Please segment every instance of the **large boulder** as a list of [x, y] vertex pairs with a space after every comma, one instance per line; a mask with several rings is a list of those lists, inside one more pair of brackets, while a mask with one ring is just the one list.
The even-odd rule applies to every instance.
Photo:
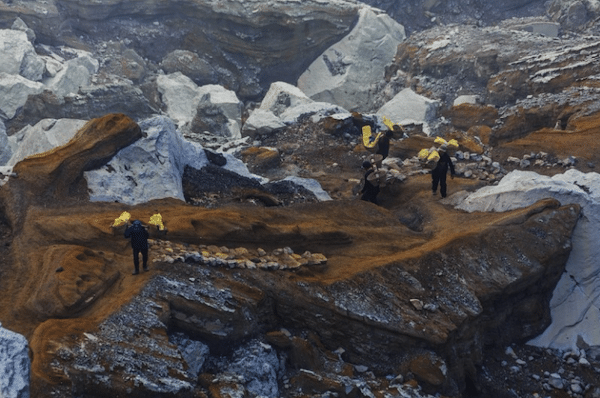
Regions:
[[190, 78], [178, 72], [168, 75], [160, 75], [157, 79], [158, 90], [162, 96], [162, 100], [166, 108], [167, 115], [176, 122], [179, 128], [191, 133], [203, 133], [207, 131], [212, 134], [233, 139], [241, 138], [241, 121], [242, 105], [234, 92], [217, 85], [207, 85], [198, 87]]
[[207, 60], [200, 57], [196, 52], [185, 50], [174, 50], [161, 60], [160, 66], [168, 74], [179, 72], [190, 78], [198, 85], [213, 84], [217, 83], [219, 78], [219, 70]]
[[29, 398], [29, 383], [30, 371], [29, 348], [28, 343], [25, 337], [21, 335], [8, 330], [0, 326], [0, 395], [4, 398]]
[[276, 132], [282, 129], [286, 126], [273, 112], [260, 109], [256, 109], [250, 113], [243, 126], [242, 133], [245, 136], [268, 135]]
[[199, 87], [199, 99], [197, 104], [196, 111], [189, 128], [191, 134], [208, 132], [209, 134], [234, 140], [241, 138], [241, 120], [243, 105], [234, 92], [218, 85], [207, 85]]
[[280, 116], [286, 109], [300, 105], [315, 102], [307, 96], [302, 90], [295, 86], [284, 82], [273, 82], [270, 86], [268, 91], [261, 102], [259, 109], [263, 111], [267, 111], [272, 112], [275, 116]]
[[416, 93], [411, 88], [405, 88], [393, 97], [394, 98], [385, 104], [377, 111], [377, 115], [387, 118], [398, 124], [411, 124], [411, 123], [424, 125], [424, 131], [428, 132], [428, 123], [433, 121], [437, 114], [437, 110], [439, 107], [439, 101], [430, 99]]
[[65, 96], [71, 94], [75, 94], [79, 92], [81, 88], [86, 88], [91, 85], [91, 79], [93, 74], [97, 73], [99, 66], [99, 62], [88, 54], [82, 54], [81, 56], [65, 62], [63, 68], [54, 76], [44, 81], [45, 85], [58, 96]]
[[23, 107], [27, 100], [29, 95], [37, 94], [42, 92], [44, 88], [43, 84], [39, 82], [35, 82], [18, 75], [12, 74], [8, 74], [4, 72], [0, 72], [0, 118], [5, 119], [13, 119], [19, 108]]
[[[182, 179], [186, 165], [196, 169], [201, 169], [209, 163], [205, 150], [198, 144], [185, 140], [176, 130], [175, 123], [162, 115], [140, 122], [140, 127], [146, 136], [134, 144], [122, 149], [103, 167], [85, 173], [91, 201], [97, 201], [118, 202], [130, 204], [144, 203], [153, 199], [166, 198], [176, 198], [185, 201], [182, 186]], [[223, 168], [248, 177], [261, 179], [257, 176], [253, 176], [242, 162], [229, 154], [222, 154], [225, 160]]]
[[550, 304], [552, 315], [552, 323], [541, 335], [533, 339], [529, 343], [536, 346], [578, 351], [578, 340], [582, 340], [590, 346], [600, 346], [600, 331], [598, 327], [600, 316], [597, 309], [600, 305], [600, 298], [596, 293], [600, 288], [600, 275], [598, 275], [596, 259], [600, 257], [600, 248], [597, 243], [600, 238], [598, 227], [600, 220], [600, 173], [585, 173], [572, 169], [563, 173], [550, 177], [527, 171], [512, 171], [496, 186], [485, 187], [469, 195], [456, 207], [470, 212], [477, 211], [488, 211], [501, 212], [527, 206], [543, 198], [553, 197], [565, 205], [573, 203], [581, 206], [583, 216], [578, 222], [573, 232], [572, 250], [564, 272], [555, 290]]
[[298, 87], [311, 98], [316, 101], [333, 103], [350, 110], [369, 111], [373, 108], [374, 89], [384, 77], [386, 66], [392, 63], [397, 47], [406, 37], [404, 28], [387, 15], [369, 7], [360, 9], [358, 23], [347, 36], [320, 55], [298, 79]]
[[36, 53], [25, 32], [17, 30], [0, 30], [0, 52], [2, 56], [0, 59], [0, 72], [16, 75], [20, 75], [29, 80], [36, 81], [41, 80], [45, 70], [45, 63]]

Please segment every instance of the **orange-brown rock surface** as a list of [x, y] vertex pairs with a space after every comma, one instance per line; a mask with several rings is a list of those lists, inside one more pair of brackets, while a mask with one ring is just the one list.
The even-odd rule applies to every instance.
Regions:
[[[18, 175], [0, 189], [2, 230], [2, 302], [0, 316], [3, 326], [25, 335], [31, 344], [32, 396], [41, 397], [69, 390], [85, 396], [217, 396], [187, 373], [187, 364], [168, 337], [175, 329], [207, 344], [213, 353], [227, 353], [240, 342], [285, 328], [291, 332], [291, 343], [272, 343], [280, 350], [290, 352], [291, 369], [315, 366], [314, 372], [330, 370], [327, 363], [363, 364], [379, 375], [412, 372], [423, 387], [456, 395], [464, 386], [465, 378], [473, 378], [486, 346], [523, 340], [542, 331], [549, 321], [547, 302], [570, 251], [570, 235], [579, 215], [579, 207], [546, 200], [526, 209], [499, 214], [471, 214], [455, 211], [431, 195], [429, 175], [415, 175], [401, 184], [382, 189], [382, 207], [355, 199], [346, 180], [361, 176], [348, 168], [334, 176], [323, 177], [324, 185], [347, 186], [334, 201], [274, 207], [224, 201], [211, 210], [168, 199], [131, 207], [116, 203], [89, 203], [81, 173], [105, 163], [114, 153], [141, 136], [138, 126], [123, 114], [91, 120], [67, 145], [21, 162], [13, 169]], [[151, 262], [158, 257], [158, 244], [150, 249], [150, 271], [132, 277], [131, 253], [126, 240], [111, 224], [125, 210], [144, 222], [158, 209], [169, 231], [165, 234], [152, 229], [152, 238], [195, 249], [212, 245], [225, 251], [242, 247], [253, 257], [258, 249], [268, 252], [286, 247], [294, 253], [321, 253], [327, 264], [270, 270], [208, 265], [200, 261]], [[480, 183], [466, 179], [449, 180], [450, 190], [472, 189]], [[436, 374], [442, 363], [448, 368], [447, 374]], [[339, 357], [332, 352], [341, 347], [345, 353]], [[401, 151], [396, 142], [391, 151]], [[299, 372], [294, 380], [305, 380]], [[316, 337], [306, 340], [306, 332]]]

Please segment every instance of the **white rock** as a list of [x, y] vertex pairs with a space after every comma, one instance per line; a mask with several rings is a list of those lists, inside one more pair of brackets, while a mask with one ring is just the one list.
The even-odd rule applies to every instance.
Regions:
[[84, 53], [78, 57], [67, 61], [60, 70], [55, 75], [44, 80], [44, 84], [55, 94], [60, 97], [78, 93], [81, 88], [90, 87], [92, 75], [96, 74], [99, 68], [99, 62], [88, 54]]
[[159, 92], [162, 96], [162, 100], [166, 107], [167, 115], [176, 122], [179, 127], [191, 122], [195, 113], [199, 95], [198, 91], [198, 87], [191, 79], [180, 72], [176, 72], [168, 75], [159, 75], [157, 79], [157, 87]]
[[[194, 117], [201, 120], [202, 124], [211, 126], [209, 132], [214, 135], [225, 137], [234, 140], [241, 138], [241, 120], [243, 104], [237, 97], [234, 91], [228, 90], [219, 85], [205, 85], [198, 88], [198, 99]], [[221, 121], [223, 117], [227, 120], [224, 124]]]
[[18, 30], [0, 30], [0, 54], [3, 54], [0, 58], [0, 73], [5, 73], [13, 75], [20, 75], [26, 79], [34, 81], [41, 81], [44, 71], [45, 65], [42, 59], [37, 55], [33, 46], [29, 40], [26, 33]]
[[512, 347], [508, 346], [505, 350], [505, 354], [510, 356], [516, 359], [517, 357], [517, 356], [514, 351]]
[[377, 111], [377, 115], [384, 116], [396, 123], [404, 124], [413, 123], [421, 124], [431, 122], [436, 116], [439, 105], [439, 101], [429, 99], [416, 93], [411, 88], [406, 88], [401, 91], [391, 100], [385, 104]]
[[583, 390], [580, 384], [578, 383], [572, 383], [570, 386], [570, 390], [574, 393], [579, 394], [583, 392]]
[[580, 366], [586, 367], [587, 368], [591, 367], [591, 365], [589, 361], [585, 358], [581, 357], [578, 362]]
[[30, 362], [28, 354], [28, 343], [24, 336], [0, 327], [0, 396], [4, 398], [29, 398], [29, 394]]
[[34, 43], [36, 38], [35, 32], [26, 25], [26, 24], [21, 18], [17, 17], [13, 23], [11, 27], [12, 30], [16, 30], [24, 32], [26, 35], [28, 40], [32, 43]]
[[454, 100], [453, 105], [453, 106], [457, 106], [463, 104], [477, 104], [479, 100], [479, 96], [475, 95], [460, 95]]
[[551, 386], [557, 389], [563, 389], [564, 385], [563, 381], [561, 377], [558, 373], [551, 373], [549, 377], [548, 382]]
[[359, 12], [359, 20], [351, 32], [339, 42], [333, 45], [314, 61], [300, 77], [297, 85], [308, 96], [316, 101], [326, 102], [338, 105], [349, 110], [369, 109], [372, 101], [373, 89], [384, 77], [385, 67], [392, 63], [398, 45], [406, 38], [404, 27], [396, 22], [388, 15], [370, 7], [364, 7]]
[[275, 82], [270, 85], [271, 86], [263, 99], [259, 108], [260, 110], [272, 112], [276, 116], [280, 116], [286, 109], [314, 102], [301, 89], [288, 83], [282, 82]]
[[20, 161], [29, 156], [47, 151], [59, 146], [66, 144], [84, 125], [87, 121], [74, 119], [43, 119], [34, 126], [27, 126], [12, 136], [8, 138], [9, 144], [12, 149], [12, 156], [5, 164], [9, 166], [13, 166]]
[[242, 127], [242, 135], [253, 137], [257, 135], [269, 135], [278, 131], [285, 127], [285, 123], [282, 122], [280, 118], [276, 116], [273, 112], [260, 109], [255, 109], [250, 115]]
[[12, 119], [15, 115], [18, 109], [22, 107], [26, 103], [28, 96], [38, 94], [42, 92], [44, 88], [43, 84], [39, 82], [34, 82], [19, 75], [9, 74], [0, 71], [0, 115], [3, 115], [2, 119]]
[[295, 176], [289, 176], [284, 179], [284, 181], [291, 181], [296, 184], [302, 186], [310, 191], [316, 196], [318, 200], [323, 201], [327, 201], [332, 199], [327, 192], [323, 190], [319, 182], [313, 179], [302, 178]]
[[[174, 120], [179, 128], [188, 128], [197, 115], [204, 124], [211, 124], [225, 116], [227, 120], [224, 124], [215, 124], [215, 128], [210, 133], [234, 139], [241, 139], [241, 117], [242, 105], [234, 92], [218, 85], [197, 86], [191, 79], [180, 72], [176, 72], [168, 75], [159, 75], [157, 79], [157, 87], [162, 97], [162, 100], [166, 107], [166, 112], [169, 117]], [[209, 120], [211, 114], [213, 119]]]

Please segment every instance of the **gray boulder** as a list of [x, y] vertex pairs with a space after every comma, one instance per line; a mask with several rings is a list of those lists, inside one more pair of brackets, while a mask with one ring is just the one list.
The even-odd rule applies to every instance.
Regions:
[[386, 66], [392, 63], [397, 47], [406, 37], [403, 26], [396, 22], [386, 14], [372, 8], [364, 7], [359, 11], [359, 21], [350, 33], [340, 41], [329, 48], [311, 64], [298, 80], [298, 87], [308, 96], [316, 101], [332, 103], [350, 110], [371, 111], [375, 88], [383, 80]]
[[307, 96], [301, 89], [288, 83], [282, 82], [275, 82], [270, 85], [269, 89], [264, 97], [259, 108], [260, 110], [272, 112], [274, 115], [279, 116], [286, 110], [291, 107], [293, 107], [314, 102], [314, 101]]
[[234, 139], [241, 138], [241, 119], [242, 105], [234, 92], [217, 85], [207, 85], [199, 87], [188, 77], [180, 72], [176, 72], [172, 74], [157, 76], [157, 86], [168, 116], [176, 122], [178, 127], [187, 133], [203, 133], [207, 131], [213, 134]]
[[29, 80], [36, 81], [41, 81], [45, 68], [44, 61], [37, 55], [33, 46], [29, 40], [25, 32], [17, 30], [0, 30], [0, 53], [3, 55], [0, 58], [0, 71], [12, 75], [20, 75]]
[[170, 53], [161, 61], [160, 65], [167, 74], [171, 74], [176, 72], [180, 72], [194, 81], [197, 85], [214, 84], [217, 80], [218, 76], [217, 72], [210, 62], [198, 56], [195, 52], [184, 50], [175, 50]]
[[99, 62], [87, 54], [83, 54], [78, 57], [68, 61], [64, 64], [62, 69], [54, 76], [45, 80], [44, 83], [54, 94], [60, 97], [78, 93], [82, 88], [86, 88], [90, 86], [92, 82], [92, 76], [98, 72]]
[[36, 82], [15, 74], [9, 74], [5, 72], [0, 72], [0, 118], [7, 120], [14, 117], [18, 109], [22, 107], [27, 101], [29, 95], [39, 94], [43, 91], [44, 87], [43, 83]]
[[26, 33], [27, 37], [30, 42], [35, 42], [36, 36], [34, 31], [28, 27], [24, 21], [21, 18], [17, 17], [11, 27], [12, 30], [17, 30]]
[[273, 112], [260, 109], [255, 109], [250, 115], [242, 127], [242, 135], [253, 137], [257, 135], [268, 135], [277, 132], [286, 126], [280, 118], [276, 116]]
[[234, 92], [226, 89], [218, 85], [205, 85], [198, 88], [199, 98], [197, 104], [196, 111], [189, 128], [189, 133], [203, 133], [208, 132], [216, 136], [223, 137], [234, 140], [241, 139], [241, 120], [243, 105]]
[[0, 326], [0, 396], [3, 398], [29, 398], [29, 394], [30, 362], [28, 354], [28, 343], [25, 337], [21, 335], [8, 330]]
[[400, 124], [408, 124], [412, 123], [419, 124], [423, 124], [426, 134], [428, 130], [428, 123], [433, 121], [436, 116], [439, 105], [438, 101], [427, 98], [416, 93], [411, 88], [405, 88], [397, 94], [390, 101], [385, 104], [377, 111], [377, 115], [389, 118], [392, 122]]

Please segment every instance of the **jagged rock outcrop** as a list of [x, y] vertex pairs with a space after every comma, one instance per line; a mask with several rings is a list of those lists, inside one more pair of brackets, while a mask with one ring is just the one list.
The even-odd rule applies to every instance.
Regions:
[[600, 304], [598, 295], [594, 292], [598, 291], [600, 285], [595, 260], [600, 254], [596, 248], [598, 239], [597, 227], [598, 223], [597, 194], [600, 181], [600, 176], [596, 173], [582, 173], [576, 170], [571, 170], [551, 177], [542, 176], [532, 172], [516, 171], [509, 174], [495, 187], [482, 188], [466, 197], [457, 207], [469, 211], [505, 211], [529, 205], [543, 197], [553, 197], [563, 203], [575, 203], [581, 207], [583, 216], [573, 232], [573, 253], [569, 258], [564, 272], [554, 292], [550, 306], [552, 313], [552, 324], [539, 336], [531, 340], [529, 344], [545, 347], [549, 347], [576, 352], [586, 347], [600, 345], [600, 336], [597, 326], [600, 320], [597, 309]]
[[15, 75], [20, 75], [29, 80], [36, 81], [40, 81], [45, 71], [45, 65], [43, 61], [37, 54], [33, 46], [29, 40], [25, 32], [13, 30], [0, 30], [0, 42], [2, 42], [2, 47], [1, 49], [3, 56], [0, 62], [0, 72]]
[[[58, 325], [68, 328], [65, 320], [48, 321], [36, 330], [34, 351], [54, 356], [58, 361], [50, 370], [48, 358], [36, 356], [36, 370], [59, 380], [70, 379], [77, 391], [121, 391], [134, 386], [137, 394], [154, 393], [190, 392], [194, 384], [181, 354], [167, 342], [167, 330], [178, 330], [209, 346], [211, 355], [218, 354], [224, 346], [249, 336], [254, 336], [281, 326], [318, 333], [321, 344], [331, 351], [343, 347], [345, 362], [363, 364], [385, 374], [415, 372], [423, 386], [455, 393], [465, 376], [475, 378], [475, 366], [481, 359], [483, 344], [526, 338], [541, 330], [549, 321], [549, 314], [544, 310], [551, 288], [561, 273], [570, 249], [569, 236], [578, 215], [578, 206], [559, 207], [556, 202], [549, 201], [499, 219], [470, 239], [439, 246], [420, 259], [389, 250], [385, 262], [364, 272], [355, 273], [348, 269], [346, 278], [327, 283], [280, 274], [287, 271], [241, 270], [230, 272], [225, 268], [208, 268], [191, 260], [164, 266], [154, 263], [165, 273], [156, 276], [132, 302], [100, 324], [99, 332], [81, 334], [69, 344], [56, 333]], [[233, 221], [242, 213], [164, 206], [162, 212], [168, 221], [171, 239], [198, 239], [216, 242], [228, 241], [243, 245], [287, 242], [292, 246], [338, 246], [345, 241], [359, 242], [363, 234], [385, 234], [387, 241], [401, 242], [407, 248], [415, 244], [395, 221], [389, 220], [386, 211], [373, 209], [368, 218], [346, 219], [346, 226], [323, 228], [330, 218], [341, 219], [360, 210], [360, 202], [327, 202], [327, 205], [312, 206], [296, 216], [293, 229], [285, 225], [281, 210], [270, 211], [272, 220], [283, 220], [260, 226], [260, 213], [242, 223]], [[448, 373], [434, 377], [415, 364], [427, 353], [448, 368]], [[167, 368], [180, 370], [171, 374], [171, 381], [163, 378]], [[114, 350], [116, 340], [128, 348], [119, 353]], [[97, 363], [128, 364], [124, 369], [114, 365], [98, 367]], [[138, 215], [151, 211], [151, 207], [138, 208]], [[371, 250], [368, 245], [360, 244], [354, 250]], [[65, 270], [73, 269], [73, 265], [65, 264]], [[324, 272], [314, 268], [309, 274]], [[105, 237], [110, 231], [103, 226]], [[154, 330], [149, 336], [143, 330]], [[165, 361], [166, 348], [169, 360]]]
[[298, 79], [297, 85], [304, 93], [315, 101], [335, 104], [349, 110], [372, 111], [373, 96], [385, 73], [385, 69], [391, 62], [397, 47], [405, 38], [404, 28], [391, 19], [388, 15], [369, 8], [362, 8], [359, 13], [359, 19], [353, 30], [343, 39], [329, 48], [314, 61]]
[[[49, 151], [29, 157], [16, 164], [12, 171], [19, 177], [10, 180], [10, 188], [2, 189], [1, 195], [5, 198], [4, 205], [8, 212], [12, 212], [16, 218], [12, 225], [18, 225], [28, 206], [45, 202], [52, 202], [60, 198], [76, 199], [82, 195], [87, 198], [84, 184], [84, 172], [101, 166], [116, 154], [119, 150], [140, 138], [142, 133], [138, 125], [124, 115], [115, 114], [90, 121], [66, 144], [60, 147], [56, 147]], [[35, 196], [23, 196], [24, 192], [37, 191]]]
[[[144, 203], [152, 200], [170, 197], [184, 200], [182, 181], [185, 167], [202, 168], [210, 163], [209, 159], [201, 145], [184, 140], [177, 132], [173, 123], [170, 119], [160, 116], [140, 122], [140, 128], [145, 136], [134, 144], [122, 149], [102, 167], [85, 172], [90, 200], [95, 201], [117, 201], [121, 203], [133, 204]], [[258, 185], [262, 180], [260, 176], [252, 175], [241, 161], [229, 154], [223, 154], [223, 168], [256, 180]]]

